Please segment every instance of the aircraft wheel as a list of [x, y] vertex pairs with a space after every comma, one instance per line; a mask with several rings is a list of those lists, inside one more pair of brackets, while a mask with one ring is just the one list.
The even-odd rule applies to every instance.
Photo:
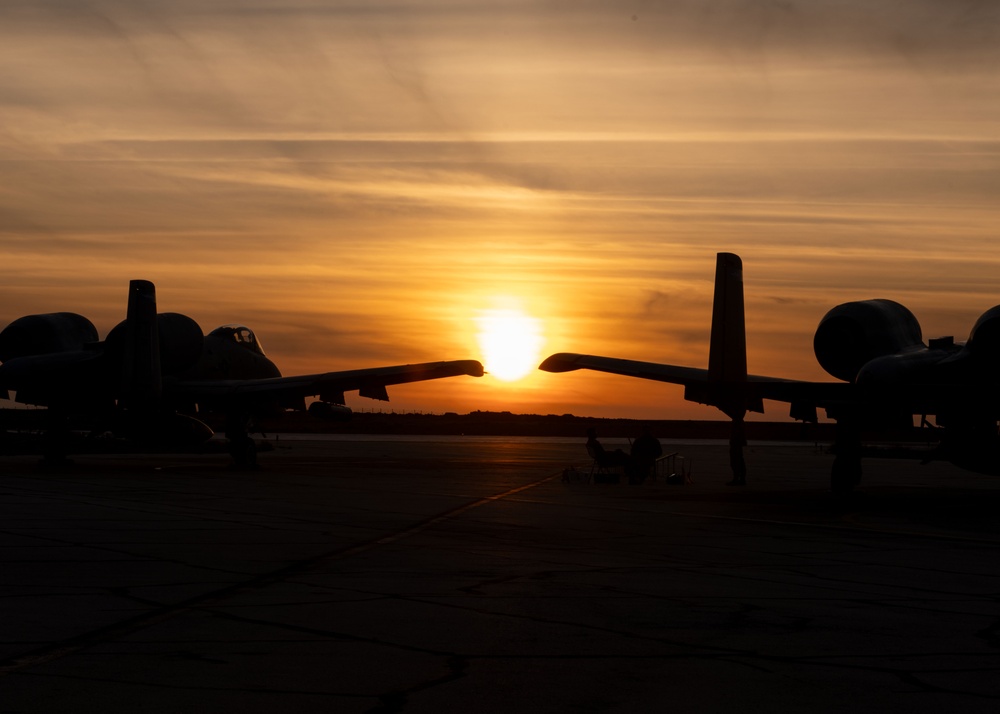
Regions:
[[257, 453], [256, 444], [253, 439], [248, 436], [230, 440], [230, 453], [233, 459], [233, 467], [240, 469], [246, 469], [251, 470], [257, 468]]
[[845, 495], [851, 493], [855, 487], [860, 483], [861, 477], [861, 464], [860, 459], [852, 458], [841, 456], [837, 456], [834, 461], [831, 476], [831, 490], [834, 494], [841, 495]]

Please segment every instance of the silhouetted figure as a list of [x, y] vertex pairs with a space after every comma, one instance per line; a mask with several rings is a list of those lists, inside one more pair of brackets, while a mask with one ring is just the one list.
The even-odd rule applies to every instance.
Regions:
[[[630, 456], [620, 449], [610, 452], [606, 450], [596, 437], [596, 431], [593, 427], [587, 430], [588, 438], [586, 446], [589, 455], [593, 458], [596, 465], [603, 469], [626, 466], [630, 463]], [[594, 481], [609, 482], [616, 482], [620, 479], [617, 474], [604, 474], [598, 473]]]
[[661, 444], [651, 433], [648, 425], [644, 425], [641, 435], [635, 439], [631, 447], [630, 460], [627, 470], [630, 484], [642, 484], [656, 466], [656, 460], [663, 454]]

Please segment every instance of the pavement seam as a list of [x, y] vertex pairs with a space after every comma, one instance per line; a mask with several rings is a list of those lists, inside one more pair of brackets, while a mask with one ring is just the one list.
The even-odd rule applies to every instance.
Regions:
[[124, 636], [188, 612], [201, 609], [236, 594], [268, 585], [309, 569], [322, 562], [329, 560], [348, 558], [375, 548], [393, 543], [478, 507], [489, 504], [556, 479], [562, 475], [558, 472], [542, 479], [472, 501], [406, 527], [394, 533], [362, 543], [337, 549], [292, 563], [243, 581], [140, 615], [67, 639], [58, 644], [49, 646], [9, 659], [0, 665], [0, 679], [12, 674], [53, 661], [95, 645]]

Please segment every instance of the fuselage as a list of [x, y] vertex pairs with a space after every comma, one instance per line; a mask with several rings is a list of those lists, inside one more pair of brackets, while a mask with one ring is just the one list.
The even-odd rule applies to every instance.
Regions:
[[276, 378], [281, 376], [280, 370], [265, 354], [259, 340], [251, 329], [241, 325], [226, 325], [215, 329], [205, 336], [200, 357], [193, 367], [177, 376], [181, 380], [215, 380]]

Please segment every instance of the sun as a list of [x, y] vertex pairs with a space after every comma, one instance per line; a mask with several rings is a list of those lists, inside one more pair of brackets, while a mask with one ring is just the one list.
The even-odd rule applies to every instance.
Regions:
[[478, 340], [487, 372], [504, 381], [515, 381], [523, 378], [536, 368], [544, 341], [541, 321], [515, 308], [483, 310], [477, 319], [478, 329]]

